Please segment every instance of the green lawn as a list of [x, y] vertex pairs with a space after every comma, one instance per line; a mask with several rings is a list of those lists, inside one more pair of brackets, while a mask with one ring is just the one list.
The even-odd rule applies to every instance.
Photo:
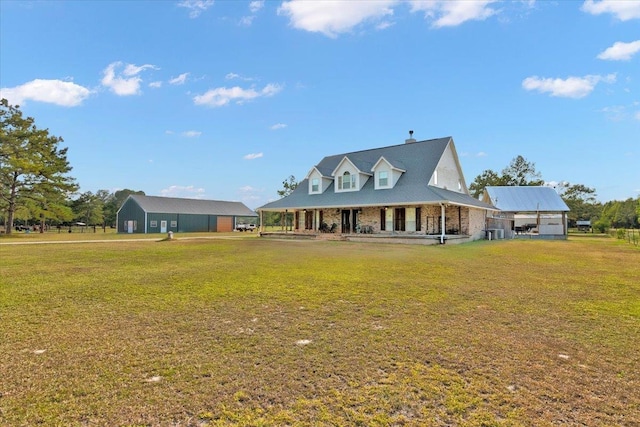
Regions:
[[580, 237], [566, 241], [507, 241], [435, 246], [413, 246], [322, 241], [277, 241], [247, 236], [235, 239], [181, 239], [170, 241], [155, 240], [31, 245], [0, 245], [0, 425], [116, 425], [216, 426], [220, 425], [539, 426], [570, 425], [605, 426], [640, 426], [640, 249], [613, 239]]

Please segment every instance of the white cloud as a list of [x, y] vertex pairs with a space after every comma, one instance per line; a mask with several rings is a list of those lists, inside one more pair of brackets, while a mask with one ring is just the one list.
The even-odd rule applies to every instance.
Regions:
[[600, 111], [606, 115], [609, 120], [616, 121], [620, 121], [624, 119], [627, 115], [625, 107], [621, 105], [616, 105], [612, 106], [608, 106], [601, 109]]
[[67, 107], [79, 106], [92, 92], [88, 89], [69, 81], [40, 79], [36, 79], [24, 84], [11, 88], [0, 88], [0, 98], [6, 98], [12, 105], [19, 105], [28, 100], [54, 104]]
[[487, 155], [487, 153], [480, 151], [482, 152], [478, 152], [476, 155], [476, 157], [486, 157]]
[[169, 80], [169, 84], [174, 85], [182, 85], [186, 82], [187, 78], [189, 75], [188, 71], [187, 73], [180, 74], [178, 77], [173, 78]]
[[498, 0], [476, 0], [472, 1], [464, 0], [411, 0], [411, 12], [424, 12], [426, 18], [435, 19], [432, 25], [437, 28], [452, 26], [456, 26], [471, 20], [484, 20], [498, 12], [488, 6]]
[[149, 87], [156, 88], [160, 88], [162, 86], [162, 82], [160, 81], [156, 81], [149, 83]]
[[249, 5], [249, 8], [252, 13], [256, 13], [264, 7], [265, 0], [256, 0], [255, 1], [251, 1]]
[[248, 193], [252, 192], [259, 191], [259, 190], [251, 186], [247, 185], [246, 186], [240, 187], [238, 190], [243, 193]]
[[253, 22], [256, 17], [256, 13], [258, 13], [264, 6], [264, 0], [257, 0], [249, 2], [249, 9], [252, 15], [242, 17], [240, 20], [240, 25], [245, 26], [251, 26]]
[[258, 189], [253, 187], [249, 185], [245, 185], [245, 186], [238, 188], [237, 193], [238, 192], [243, 203], [245, 203], [249, 207], [255, 206], [259, 206], [265, 202], [261, 202], [261, 198], [259, 194], [260, 193], [264, 192], [264, 190]]
[[283, 129], [287, 127], [287, 125], [282, 123], [278, 123], [273, 125], [269, 128], [272, 130], [276, 130]]
[[119, 74], [116, 70], [121, 68], [124, 64], [119, 61], [108, 65], [103, 72], [104, 76], [101, 81], [102, 85], [109, 88], [111, 91], [120, 96], [126, 96], [140, 94], [140, 87], [142, 79], [138, 74], [147, 69], [158, 69], [153, 65], [145, 64], [147, 65], [138, 66], [131, 64], [126, 64], [123, 71]]
[[525, 90], [533, 91], [534, 90], [543, 93], [550, 93], [551, 96], [573, 98], [577, 99], [582, 98], [590, 94], [598, 83], [602, 82], [609, 83], [615, 82], [616, 78], [616, 74], [610, 74], [606, 76], [589, 75], [582, 77], [577, 77], [571, 76], [566, 79], [554, 78], [541, 78], [537, 76], [529, 77], [523, 80], [522, 85]]
[[384, 30], [394, 25], [394, 23], [389, 21], [385, 21], [378, 23], [375, 28], [378, 30]]
[[583, 4], [581, 8], [582, 11], [595, 15], [606, 13], [613, 14], [618, 20], [625, 21], [640, 18], [640, 2], [633, 0], [603, 0], [599, 1], [591, 0], [586, 0]]
[[640, 51], [640, 39], [629, 43], [619, 42], [615, 43], [597, 56], [599, 59], [606, 60], [630, 60], [632, 56]]
[[206, 105], [214, 107], [220, 107], [228, 104], [233, 101], [239, 104], [261, 97], [267, 97], [275, 95], [282, 90], [282, 86], [275, 84], [269, 84], [259, 91], [253, 88], [245, 89], [237, 86], [229, 88], [223, 87], [212, 89], [201, 95], [198, 95], [193, 98], [195, 105]]
[[318, 32], [334, 39], [338, 34], [348, 32], [361, 23], [371, 20], [375, 21], [393, 14], [392, 6], [398, 3], [398, 0], [361, 0], [357, 1], [349, 0], [321, 1], [289, 0], [282, 3], [278, 10], [278, 15], [289, 16], [290, 24], [295, 28], [312, 32]]
[[141, 66], [137, 66], [133, 64], [127, 64], [123, 72], [124, 75], [129, 77], [138, 75], [141, 72], [147, 69], [156, 69], [158, 68], [153, 65], [147, 64]]
[[[311, 32], [318, 32], [330, 37], [334, 38], [343, 33], [349, 32], [359, 25], [367, 21], [374, 22], [376, 30], [383, 30], [393, 25], [392, 21], [384, 18], [393, 16], [394, 12], [393, 8], [401, 4], [409, 4], [412, 12], [423, 12], [426, 18], [433, 21], [432, 26], [436, 28], [456, 26], [472, 20], [484, 20], [498, 13], [499, 11], [489, 6], [499, 0], [361, 0], [357, 1], [349, 0], [319, 1], [295, 0], [287, 0], [278, 9], [278, 14], [289, 17], [290, 23], [293, 27]], [[534, 0], [524, 2], [532, 7]]]
[[202, 188], [197, 188], [192, 185], [186, 186], [173, 185], [160, 191], [160, 195], [164, 197], [183, 197], [199, 199], [205, 198], [204, 197], [205, 190]]
[[189, 18], [196, 18], [203, 12], [210, 8], [214, 4], [214, 0], [183, 0], [178, 3], [178, 7], [183, 7], [189, 9]]
[[253, 15], [249, 16], [245, 16], [240, 19], [240, 25], [245, 26], [251, 26], [255, 17], [256, 16]]
[[186, 137], [193, 138], [198, 137], [203, 133], [200, 131], [191, 130], [183, 132], [182, 131], [182, 135]]
[[225, 77], [226, 80], [232, 80], [236, 79], [244, 81], [252, 81], [256, 79], [249, 77], [247, 77], [243, 76], [236, 73], [230, 72], [231, 73], [227, 73], [227, 75]]
[[261, 152], [259, 153], [252, 153], [248, 154], [243, 157], [246, 160], [251, 160], [263, 157], [263, 153]]
[[636, 111], [634, 118], [635, 116], [635, 119], [640, 121], [640, 111], [639, 111], [637, 113]]

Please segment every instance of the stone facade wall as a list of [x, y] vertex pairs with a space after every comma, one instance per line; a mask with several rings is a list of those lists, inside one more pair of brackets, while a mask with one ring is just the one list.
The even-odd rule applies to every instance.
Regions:
[[[413, 212], [408, 212], [417, 207], [421, 207], [420, 218], [420, 229], [415, 231], [409, 230], [401, 232], [393, 230], [393, 226], [389, 222], [387, 216], [386, 230], [381, 230], [381, 207], [367, 207], [361, 208], [358, 214], [358, 221], [361, 229], [365, 227], [370, 227], [373, 234], [408, 234], [436, 235], [441, 234], [441, 207], [437, 205], [412, 205], [405, 207], [406, 223], [409, 229], [409, 219], [413, 220]], [[485, 219], [484, 210], [465, 207], [447, 206], [445, 210], [445, 234], [452, 235], [467, 235], [475, 239], [484, 237]], [[342, 209], [323, 209], [323, 221], [330, 227], [334, 222], [337, 226], [336, 234], [341, 232]], [[298, 229], [304, 232], [304, 214], [300, 211]], [[316, 223], [319, 227], [319, 211], [315, 211]], [[388, 207], [388, 216], [393, 212], [394, 207]]]
[[486, 211], [479, 209], [469, 209], [469, 228], [468, 235], [470, 235], [473, 240], [485, 239], [486, 215]]

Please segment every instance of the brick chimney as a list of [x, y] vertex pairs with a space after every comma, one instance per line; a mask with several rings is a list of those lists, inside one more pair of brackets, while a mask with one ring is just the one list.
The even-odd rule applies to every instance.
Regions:
[[413, 138], [413, 135], [414, 131], [413, 130], [409, 130], [409, 138], [405, 140], [405, 143], [409, 144], [410, 143], [415, 143], [416, 141], [417, 140]]

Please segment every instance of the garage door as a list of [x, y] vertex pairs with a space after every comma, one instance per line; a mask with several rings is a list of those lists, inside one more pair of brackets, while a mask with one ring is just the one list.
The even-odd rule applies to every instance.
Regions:
[[233, 231], [233, 217], [218, 217], [217, 220], [217, 231], [220, 232], [229, 232]]

